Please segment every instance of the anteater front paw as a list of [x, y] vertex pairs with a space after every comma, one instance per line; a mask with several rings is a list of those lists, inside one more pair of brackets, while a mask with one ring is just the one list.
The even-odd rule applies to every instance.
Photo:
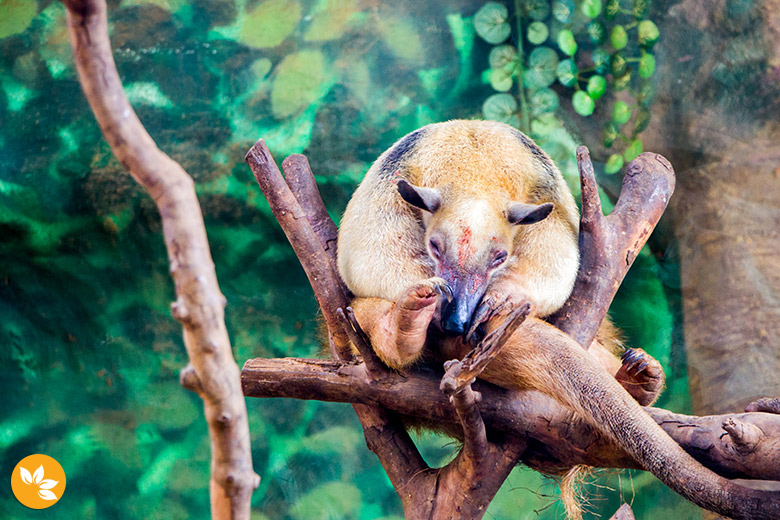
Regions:
[[653, 404], [657, 399], [665, 384], [665, 376], [661, 364], [651, 356], [641, 349], [627, 349], [621, 358], [623, 364], [615, 376], [616, 380], [636, 399], [639, 404], [646, 406]]

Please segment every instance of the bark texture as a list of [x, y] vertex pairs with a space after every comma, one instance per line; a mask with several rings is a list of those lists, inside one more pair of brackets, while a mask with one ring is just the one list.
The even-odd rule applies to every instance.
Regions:
[[678, 243], [683, 301], [685, 342], [694, 408], [697, 413], [719, 413], [740, 408], [758, 396], [780, 394], [780, 240], [780, 125], [780, 75], [780, 1], [760, 0], [750, 2], [677, 0], [661, 2], [657, 9], [662, 38], [659, 44], [658, 92], [645, 144], [669, 156], [678, 169], [678, 194], [671, 205], [670, 222]]
[[184, 341], [191, 362], [181, 373], [181, 384], [198, 393], [203, 400], [205, 415], [208, 422], [212, 456], [210, 488], [212, 517], [216, 519], [249, 519], [251, 494], [260, 482], [252, 467], [247, 414], [241, 390], [238, 367], [233, 357], [224, 321], [225, 298], [219, 289], [209, 248], [202, 216], [191, 178], [179, 164], [159, 150], [135, 114], [124, 94], [112, 55], [108, 36], [105, 1], [99, 0], [67, 0], [66, 4], [70, 34], [80, 81], [105, 138], [120, 162], [156, 202], [162, 219], [163, 231], [170, 262], [170, 271], [175, 283], [177, 299], [172, 305], [172, 315], [183, 324]]
[[[449, 424], [440, 417], [435, 421], [464, 440], [462, 449], [450, 464], [436, 470], [427, 467], [391, 411], [399, 409], [398, 401], [412, 396], [416, 403], [424, 402], [423, 409], [402, 409], [403, 415], [431, 421], [430, 410], [443, 411], [442, 404], [432, 405], [424, 399], [431, 394], [442, 395], [422, 386], [394, 401], [384, 401], [379, 397], [356, 406], [370, 448], [378, 455], [402, 500], [407, 518], [480, 518], [509, 471], [520, 458], [548, 471], [552, 468], [543, 455], [533, 459], [528, 432], [517, 436], [514, 430], [493, 430], [489, 436], [479, 404], [482, 394], [471, 387], [475, 379], [495, 356], [499, 364], [504, 340], [509, 339], [513, 348], [529, 342], [537, 346], [530, 351], [543, 358], [552, 354], [567, 386], [567, 402], [616, 437], [636, 459], [676, 491], [701, 506], [742, 519], [773, 518], [780, 514], [780, 496], [741, 487], [699, 466], [643, 412], [614, 379], [594, 367], [571, 338], [553, 326], [535, 320], [512, 334], [526, 313], [519, 308], [460, 361], [449, 361], [439, 387], [448, 395], [451, 414]], [[623, 276], [663, 211], [673, 188], [673, 174], [668, 163], [653, 154], [644, 154], [627, 166], [631, 177], [626, 181], [616, 208], [625, 208], [606, 218], [602, 218], [587, 150], [581, 149], [578, 156], [583, 185], [584, 229], [590, 229], [596, 238], [581, 239], [583, 259], [577, 282], [590, 286], [590, 298], [576, 299], [561, 319], [573, 336], [587, 339], [590, 329], [594, 334]], [[283, 180], [262, 140], [257, 142], [246, 157], [281, 224], [296, 251], [311, 251], [313, 256], [299, 256], [320, 303], [330, 307], [323, 310], [332, 339], [340, 328], [368, 361], [360, 364], [340, 365], [334, 369], [343, 376], [353, 367], [362, 373], [363, 385], [351, 377], [334, 385], [343, 400], [361, 404], [374, 387], [393, 380], [395, 373], [377, 366], [376, 357], [349, 308], [334, 308], [323, 294], [348, 294], [332, 268], [322, 261], [327, 241], [309, 240], [314, 234], [311, 218], [288, 218], [292, 215], [315, 215], [322, 212], [284, 206], [294, 179]], [[758, 447], [760, 437], [750, 423], [731, 418], [723, 426], [734, 446]], [[296, 395], [305, 398], [326, 393], [325, 374], [319, 373], [314, 377], [315, 392]], [[607, 247], [616, 241], [621, 255], [604, 255], [599, 248]], [[296, 378], [276, 372], [270, 380], [292, 382]], [[564, 456], [558, 469], [571, 468], [571, 461]], [[302, 389], [303, 382], [297, 381], [292, 392]], [[343, 360], [348, 356], [336, 349], [335, 354]], [[311, 275], [318, 267], [324, 276]], [[556, 448], [543, 444], [542, 451]], [[418, 380], [408, 374], [403, 380]], [[385, 388], [379, 395], [388, 396]]]
[[[379, 381], [369, 377], [363, 364], [311, 359], [256, 359], [246, 361], [242, 373], [242, 384], [245, 395], [253, 397], [280, 397], [378, 405], [402, 415], [419, 418], [431, 423], [446, 425], [448, 431], [459, 431], [455, 427], [460, 420], [456, 408], [446, 394], [438, 391], [443, 374], [431, 370], [404, 375], [390, 373]], [[478, 380], [472, 387], [480, 396], [478, 407], [488, 431], [494, 434], [526, 435], [528, 444], [521, 461], [548, 473], [558, 473], [578, 463], [596, 467], [644, 469], [642, 465], [611, 440], [570, 410], [551, 398], [537, 391], [510, 391]], [[698, 417], [674, 413], [663, 409], [649, 407], [644, 410], [686, 451], [708, 468], [729, 478], [780, 480], [780, 415], [762, 412], [740, 413]]]

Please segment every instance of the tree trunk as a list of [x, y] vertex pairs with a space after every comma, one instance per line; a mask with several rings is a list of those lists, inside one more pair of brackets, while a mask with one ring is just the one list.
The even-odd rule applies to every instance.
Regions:
[[668, 156], [678, 172], [678, 189], [669, 206], [675, 235], [678, 242], [683, 302], [685, 340], [693, 402], [696, 413], [720, 413], [739, 409], [759, 395], [780, 395], [780, 239], [780, 128], [777, 124], [779, 92], [778, 84], [780, 7], [778, 0], [748, 2], [684, 0], [658, 3], [662, 39], [658, 50], [660, 83], [653, 113], [654, 122], [647, 134], [645, 147]]

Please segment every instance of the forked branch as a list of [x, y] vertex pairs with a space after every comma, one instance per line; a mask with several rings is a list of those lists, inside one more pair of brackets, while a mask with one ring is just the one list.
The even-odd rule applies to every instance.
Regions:
[[568, 334], [582, 346], [589, 347], [624, 277], [661, 217], [674, 190], [675, 178], [671, 165], [663, 156], [652, 153], [642, 153], [627, 166], [621, 192], [617, 204], [610, 215], [604, 217], [588, 148], [581, 146], [576, 150], [582, 189], [582, 214], [580, 228], [580, 268], [572, 294], [562, 308], [549, 320], [552, 324]]

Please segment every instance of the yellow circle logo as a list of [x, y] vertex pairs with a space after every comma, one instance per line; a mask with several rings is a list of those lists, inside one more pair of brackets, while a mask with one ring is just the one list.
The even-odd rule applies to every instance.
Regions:
[[14, 468], [11, 478], [11, 486], [14, 495], [23, 505], [33, 509], [44, 509], [52, 506], [62, 497], [66, 484], [66, 478], [63, 468], [54, 458], [41, 454], [35, 454], [24, 458]]

